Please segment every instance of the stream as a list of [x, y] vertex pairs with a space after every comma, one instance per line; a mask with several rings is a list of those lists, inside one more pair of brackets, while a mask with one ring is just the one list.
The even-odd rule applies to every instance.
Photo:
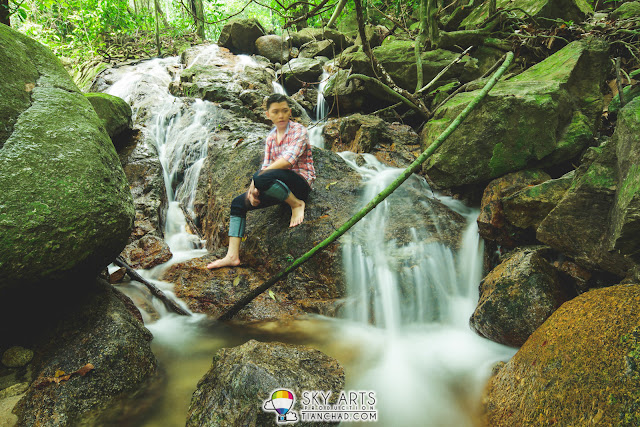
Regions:
[[[191, 396], [198, 381], [210, 367], [212, 356], [219, 348], [239, 345], [248, 340], [277, 341], [310, 345], [339, 360], [346, 372], [346, 390], [372, 390], [376, 392], [379, 426], [471, 426], [482, 388], [495, 362], [509, 359], [516, 350], [483, 339], [469, 329], [468, 320], [478, 301], [478, 285], [482, 278], [483, 243], [477, 232], [476, 219], [479, 212], [455, 200], [432, 193], [424, 179], [415, 175], [343, 237], [342, 244], [348, 291], [343, 319], [315, 316], [283, 325], [275, 323], [264, 325], [260, 332], [211, 323], [201, 314], [185, 317], [167, 313], [162, 304], [149, 298], [146, 289], [134, 280], [118, 286], [139, 306], [147, 327], [155, 336], [151, 346], [167, 379], [163, 395], [156, 400], [150, 416], [139, 423], [145, 426], [184, 426]], [[207, 254], [198, 238], [185, 232], [186, 222], [179, 204], [191, 213], [199, 173], [207, 154], [208, 136], [221, 120], [216, 106], [210, 102], [176, 97], [168, 93], [169, 84], [179, 78], [180, 60], [174, 57], [147, 61], [118, 69], [118, 78], [105, 92], [124, 98], [132, 107], [135, 127], [145, 134], [141, 141], [152, 141], [162, 164], [168, 204], [163, 234], [174, 256], [169, 262], [148, 270], [137, 270], [141, 275], [172, 297], [172, 284], [158, 280], [170, 265]], [[413, 206], [415, 190], [435, 199], [463, 217], [466, 222], [459, 247], [453, 249], [430, 236], [422, 216], [411, 217], [406, 241], [387, 239], [381, 231], [391, 219], [390, 207], [394, 205]], [[364, 189], [361, 204], [365, 204], [400, 174], [402, 170], [382, 165], [373, 155], [340, 154], [348, 164], [363, 176]], [[204, 63], [220, 61], [213, 46], [204, 49], [194, 62]], [[310, 134], [314, 145], [323, 147], [320, 122]], [[449, 226], [447, 219], [431, 218], [437, 232]], [[239, 68], [258, 65], [248, 56], [239, 61]], [[326, 106], [318, 105], [317, 121], [326, 117]], [[405, 215], [414, 215], [410, 208]]]

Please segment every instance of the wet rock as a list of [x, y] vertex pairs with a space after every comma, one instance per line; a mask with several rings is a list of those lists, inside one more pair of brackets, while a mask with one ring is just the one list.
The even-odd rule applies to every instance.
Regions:
[[255, 46], [258, 54], [262, 55], [270, 61], [274, 63], [278, 62], [283, 63], [287, 62], [290, 58], [289, 44], [283, 37], [276, 35], [266, 35], [258, 38], [255, 42]]
[[102, 121], [117, 151], [118, 151], [128, 143], [132, 132], [132, 114], [131, 107], [121, 98], [112, 95], [101, 93], [85, 93], [85, 96], [91, 103], [98, 116]]
[[640, 330], [638, 326], [640, 315], [640, 286], [633, 284], [614, 286], [585, 293], [564, 304], [533, 334], [516, 354], [488, 383], [483, 399], [484, 415], [482, 424], [488, 426], [542, 425], [585, 425], [589, 424], [631, 426], [640, 422], [638, 406], [640, 367]]
[[370, 111], [371, 103], [376, 104], [371, 98], [369, 91], [373, 89], [370, 84], [366, 84], [359, 80], [352, 80], [347, 84], [347, 80], [350, 74], [349, 70], [343, 70], [341, 69], [330, 76], [324, 89], [323, 94], [328, 103], [338, 105], [341, 113], [345, 114], [364, 111], [362, 110]]
[[548, 214], [560, 201], [572, 183], [575, 172], [572, 171], [557, 179], [552, 179], [536, 185], [530, 185], [516, 192], [502, 198], [503, 212], [505, 219], [511, 224], [519, 228], [524, 229], [530, 228], [537, 229], [540, 224]]
[[485, 239], [495, 241], [499, 244], [509, 247], [513, 247], [519, 243], [530, 243], [531, 237], [515, 227], [506, 221], [503, 205], [504, 198], [509, 196], [524, 188], [545, 182], [551, 177], [541, 170], [529, 170], [508, 174], [489, 183], [484, 191], [481, 204], [480, 213], [477, 221], [480, 235]]
[[32, 359], [34, 354], [32, 350], [24, 348], [20, 346], [14, 346], [5, 351], [2, 356], [2, 364], [8, 367], [13, 368], [22, 367], [28, 364]]
[[148, 269], [166, 262], [173, 256], [168, 245], [161, 238], [151, 235], [145, 235], [145, 236], [126, 246], [121, 255], [130, 266], [135, 269]]
[[[498, 9], [504, 8], [512, 10], [511, 12], [518, 18], [527, 18], [539, 19], [540, 25], [544, 25], [551, 26], [556, 19], [560, 19], [564, 21], [582, 22], [588, 16], [593, 15], [593, 8], [586, 2], [578, 0], [563, 0], [559, 1], [545, 0], [497, 0], [496, 5]], [[468, 29], [479, 27], [487, 18], [489, 4], [483, 4], [483, 5], [473, 9], [467, 18], [462, 21], [461, 27]]]
[[0, 155], [0, 288], [65, 278], [74, 278], [80, 275], [95, 276], [123, 249], [133, 224], [134, 211], [129, 187], [110, 139], [90, 103], [77, 88], [55, 55], [42, 45], [6, 26], [0, 27], [0, 66], [7, 72], [0, 85]]
[[305, 88], [307, 87], [301, 89], [290, 97], [308, 111], [313, 111], [316, 107], [318, 92], [315, 88]]
[[[319, 351], [305, 346], [277, 343], [263, 343], [252, 340], [238, 347], [221, 349], [214, 357], [212, 368], [199, 382], [192, 398], [187, 419], [187, 426], [255, 426], [272, 425], [275, 421], [275, 412], [262, 410], [263, 402], [269, 399], [274, 391], [282, 388], [290, 390], [296, 398], [292, 409], [298, 411], [303, 390], [320, 390], [331, 391], [333, 396], [337, 396], [344, 387], [344, 371], [338, 362]], [[331, 423], [310, 423], [300, 422], [296, 425], [310, 425], [325, 426]]]
[[[449, 188], [472, 184], [484, 183], [510, 172], [536, 167], [544, 168], [561, 165], [578, 156], [593, 142], [593, 135], [598, 125], [602, 104], [601, 84], [605, 67], [607, 47], [595, 39], [571, 43], [555, 54], [515, 77], [497, 84], [478, 107], [474, 109], [451, 137], [447, 139], [425, 163], [424, 170], [437, 188]], [[424, 150], [429, 146], [479, 92], [473, 91], [458, 94], [437, 111], [433, 119], [428, 122], [421, 135]]]
[[470, 326], [482, 336], [499, 343], [515, 347], [521, 346], [534, 331], [561, 305], [576, 295], [575, 291], [568, 286], [559, 273], [546, 258], [550, 255], [548, 248], [532, 247], [519, 250], [509, 255], [507, 259], [489, 273], [480, 284], [480, 299], [477, 307], [470, 319]]
[[[140, 404], [131, 399], [157, 379], [156, 360], [150, 348], [151, 335], [138, 320], [134, 318], [122, 301], [123, 296], [104, 281], [99, 280], [95, 283], [84, 284], [82, 293], [67, 295], [64, 310], [43, 306], [40, 315], [46, 315], [46, 321], [41, 321], [36, 332], [23, 336], [35, 341], [36, 357], [33, 363], [36, 377], [14, 410], [19, 419], [18, 425], [37, 425], [50, 426], [87, 424], [92, 425], [112, 423], [131, 418]], [[93, 365], [84, 375], [74, 374], [66, 380], [50, 381], [60, 371], [70, 374], [89, 364]]]
[[320, 60], [309, 58], [295, 58], [284, 64], [280, 72], [284, 79], [284, 85], [288, 93], [294, 93], [304, 86], [317, 83], [322, 72], [322, 64]]
[[419, 137], [411, 127], [396, 122], [391, 124], [376, 116], [357, 114], [338, 119], [330, 119], [322, 130], [326, 147], [335, 151], [351, 151], [357, 153], [372, 153], [381, 161], [391, 166], [398, 167], [405, 167], [415, 160], [419, 152]]
[[[177, 297], [186, 302], [192, 311], [203, 313], [216, 318], [221, 315], [243, 296], [269, 279], [265, 272], [249, 267], [241, 267], [210, 270], [206, 269], [206, 265], [216, 257], [207, 257], [176, 264], [169, 268], [162, 279], [175, 284], [174, 291]], [[292, 319], [305, 313], [297, 306], [299, 302], [290, 300], [281, 283], [272, 287], [273, 299], [268, 292], [262, 293], [234, 317], [234, 322], [244, 322], [267, 321]]]
[[256, 40], [260, 37], [266, 34], [266, 32], [258, 20], [254, 18], [248, 19], [235, 19], [228, 22], [222, 29], [217, 44], [227, 48], [236, 53], [240, 53], [249, 54], [256, 53]]
[[577, 263], [586, 268], [603, 270], [624, 277], [632, 264], [620, 254], [609, 250], [609, 229], [603, 224], [609, 224], [611, 210], [615, 200], [618, 178], [615, 145], [610, 142], [604, 147], [590, 149], [598, 155], [591, 165], [582, 165], [577, 171], [571, 186], [561, 201], [545, 218], [536, 231], [536, 239], [573, 258]]
[[621, 110], [613, 137], [610, 143], [615, 144], [616, 148], [618, 177], [618, 187], [611, 216], [611, 228], [610, 247], [632, 258], [636, 263], [640, 263], [640, 242], [638, 238], [640, 231], [640, 148], [637, 136], [640, 131], [640, 98], [636, 98], [628, 104]]
[[[289, 229], [290, 209], [284, 205], [250, 212], [247, 217], [247, 236], [241, 248], [241, 258], [244, 264], [270, 275], [283, 268], [331, 234], [353, 214], [357, 206], [360, 178], [340, 157], [330, 151], [314, 148], [313, 155], [317, 176], [305, 210], [305, 221], [299, 226]], [[234, 197], [246, 191], [253, 173], [259, 169], [263, 155], [263, 140], [258, 138], [254, 141], [247, 141], [236, 147], [231, 146], [210, 151], [202, 171], [195, 205], [195, 209], [207, 241], [207, 249], [214, 251], [221, 247], [226, 247], [230, 204]], [[310, 300], [329, 301], [345, 296], [340, 247], [336, 242], [309, 260], [281, 284], [286, 300], [297, 302]], [[307, 301], [304, 306], [312, 306]]]

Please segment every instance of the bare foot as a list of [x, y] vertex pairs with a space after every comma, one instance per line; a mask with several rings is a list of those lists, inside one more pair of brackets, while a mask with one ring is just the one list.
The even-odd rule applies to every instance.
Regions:
[[299, 200], [291, 207], [292, 213], [290, 223], [290, 227], [294, 227], [302, 223], [304, 219], [304, 215], [305, 205], [304, 201]]
[[223, 258], [217, 260], [210, 263], [205, 267], [208, 269], [213, 269], [230, 266], [236, 266], [240, 265], [240, 259], [237, 257], [233, 257], [228, 255]]

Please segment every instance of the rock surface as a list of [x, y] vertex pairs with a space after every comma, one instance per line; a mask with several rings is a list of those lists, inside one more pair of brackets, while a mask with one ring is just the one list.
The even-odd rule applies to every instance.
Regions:
[[640, 285], [628, 284], [599, 289], [585, 293], [562, 305], [527, 341], [511, 360], [489, 381], [483, 400], [484, 414], [483, 425], [490, 426], [543, 425], [585, 425], [589, 424], [627, 426], [640, 424], [640, 410], [638, 405], [640, 393], [640, 327]]
[[[528, 168], [539, 167], [545, 168], [562, 164], [580, 155], [588, 146], [593, 144], [593, 136], [598, 124], [602, 108], [602, 95], [600, 91], [607, 49], [604, 44], [596, 40], [586, 40], [571, 43], [553, 55], [513, 78], [498, 83], [458, 128], [425, 163], [424, 170], [437, 188], [450, 188], [473, 184], [482, 184], [507, 173]], [[421, 135], [423, 149], [429, 146], [479, 92], [474, 91], [458, 94], [436, 112], [433, 119], [427, 123]]]
[[283, 39], [283, 37], [275, 35], [264, 35], [255, 40], [255, 44], [257, 53], [265, 57], [274, 63], [286, 63], [290, 58], [290, 50], [289, 43]]
[[[314, 349], [305, 346], [277, 343], [263, 343], [252, 340], [238, 347], [221, 349], [214, 357], [212, 366], [208, 373], [200, 380], [192, 398], [186, 426], [258, 426], [273, 425], [275, 421], [275, 412], [262, 410], [263, 401], [268, 400], [274, 390], [287, 389], [294, 393], [296, 400], [292, 409], [298, 411], [303, 390], [318, 390], [331, 391], [334, 396], [344, 389], [344, 371], [337, 361]], [[300, 422], [295, 425], [327, 426], [331, 423], [310, 423]]]
[[85, 93], [85, 95], [102, 121], [114, 145], [118, 151], [128, 142], [128, 135], [133, 131], [132, 126], [132, 114], [131, 107], [121, 98], [112, 95], [101, 93]]
[[[26, 334], [28, 340], [35, 340], [36, 357], [33, 361], [35, 378], [15, 409], [20, 425], [40, 425], [44, 426], [108, 424], [130, 418], [136, 411], [147, 408], [130, 400], [157, 379], [156, 360], [150, 348], [151, 335], [130, 310], [137, 310], [129, 299], [100, 279], [97, 283], [84, 284], [83, 291], [67, 297], [67, 307], [62, 311], [44, 305], [41, 314], [48, 313], [47, 322], [42, 322], [35, 333]], [[73, 374], [67, 379], [54, 380], [57, 371], [65, 371], [60, 375]], [[86, 372], [72, 374], [84, 366]]]
[[256, 40], [260, 37], [266, 34], [266, 32], [258, 20], [254, 18], [248, 19], [234, 19], [225, 24], [221, 31], [218, 41], [218, 45], [225, 47], [237, 53], [249, 54], [256, 53]]
[[0, 287], [65, 277], [79, 274], [94, 275], [108, 264], [123, 248], [133, 224], [134, 211], [129, 187], [112, 143], [90, 103], [76, 87], [58, 59], [46, 47], [3, 25], [0, 30], [0, 66], [6, 71], [13, 70], [0, 82], [0, 127], [7, 130], [0, 135]]
[[135, 269], [148, 269], [166, 262], [172, 258], [172, 254], [170, 248], [164, 240], [153, 235], [148, 234], [126, 246], [121, 254], [128, 265]]
[[496, 342], [514, 347], [522, 346], [530, 335], [561, 305], [576, 295], [575, 291], [546, 258], [550, 255], [548, 248], [532, 247], [518, 250], [511, 254], [484, 278], [480, 285], [480, 299], [477, 307], [470, 319], [470, 326], [482, 336]]

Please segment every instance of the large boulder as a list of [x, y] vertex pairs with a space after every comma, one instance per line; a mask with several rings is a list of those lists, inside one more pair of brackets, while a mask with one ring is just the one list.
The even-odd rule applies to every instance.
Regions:
[[[417, 81], [417, 75], [414, 49], [415, 41], [397, 40], [372, 49], [372, 53], [389, 74], [397, 85], [411, 92], [415, 92]], [[422, 52], [423, 70], [423, 77], [425, 84], [431, 80], [456, 58], [459, 54], [442, 49]], [[365, 53], [360, 51], [349, 53], [344, 53], [338, 57], [336, 62], [337, 66], [343, 69], [348, 69], [352, 68], [352, 72], [370, 76], [374, 76], [372, 65]], [[442, 76], [441, 81], [445, 82], [449, 79], [460, 77], [464, 71], [465, 65], [470, 60], [466, 55], [461, 61], [454, 65]]]
[[616, 147], [618, 178], [618, 184], [615, 202], [611, 217], [611, 231], [610, 244], [611, 248], [631, 257], [636, 263], [640, 263], [640, 206], [640, 145], [638, 138], [640, 131], [640, 98], [636, 98], [624, 107], [619, 114], [615, 132], [611, 141]]
[[376, 116], [356, 114], [341, 118], [329, 120], [322, 130], [326, 147], [335, 151], [351, 151], [357, 153], [373, 153], [378, 159], [386, 164], [396, 167], [405, 167], [412, 163], [419, 153], [419, 136], [410, 126], [397, 123], [389, 123]]
[[0, 26], [0, 66], [5, 74], [0, 85], [0, 172], [0, 287], [66, 277], [79, 274], [94, 275], [114, 258], [125, 245], [133, 223], [134, 210], [128, 184], [113, 145], [91, 104], [74, 84], [58, 59], [45, 47], [6, 26]]
[[609, 231], [610, 213], [615, 201], [618, 179], [616, 155], [616, 146], [611, 140], [605, 147], [591, 148], [590, 150], [598, 155], [591, 164], [584, 164], [578, 170], [571, 186], [557, 206], [546, 216], [536, 231], [536, 236], [538, 240], [571, 257], [579, 264], [586, 268], [603, 270], [624, 277], [631, 266], [630, 262], [619, 253], [609, 250]]
[[628, 284], [589, 291], [562, 305], [527, 341], [511, 360], [489, 381], [483, 400], [484, 413], [482, 425], [494, 427], [500, 426], [549, 425], [586, 425], [591, 424], [625, 426], [637, 426], [640, 422], [639, 398], [640, 394], [640, 328], [637, 323], [640, 316], [640, 285]]
[[[147, 405], [131, 405], [131, 399], [143, 393], [158, 380], [157, 363], [150, 346], [152, 336], [139, 319], [140, 314], [130, 299], [102, 280], [83, 284], [66, 296], [64, 310], [51, 302], [55, 299], [54, 290], [32, 298], [29, 304], [38, 308], [38, 317], [29, 325], [15, 325], [11, 328], [17, 339], [36, 351], [29, 370], [33, 375], [26, 393], [14, 410], [19, 420], [18, 425], [64, 426], [77, 425], [110, 425], [140, 415], [138, 411], [147, 409]], [[16, 315], [23, 304], [18, 303], [10, 310]], [[7, 324], [7, 314], [5, 309], [1, 317], [3, 324]]]
[[313, 58], [319, 56], [321, 56], [329, 58], [333, 58], [336, 50], [333, 41], [329, 40], [323, 40], [319, 41], [312, 41], [307, 43], [301, 47], [298, 57], [301, 58]]
[[112, 95], [101, 93], [86, 93], [85, 95], [92, 105], [98, 116], [102, 121], [114, 145], [118, 151], [128, 142], [129, 136], [132, 131], [132, 110], [128, 103], [121, 98]]
[[247, 19], [235, 19], [228, 22], [222, 29], [218, 41], [218, 45], [228, 48], [235, 53], [248, 54], [256, 53], [256, 40], [267, 33], [257, 19], [253, 18]]
[[[268, 276], [280, 270], [324, 239], [350, 218], [357, 206], [360, 176], [354, 171], [336, 154], [330, 151], [314, 148], [313, 155], [317, 176], [305, 210], [305, 221], [297, 227], [289, 228], [290, 210], [285, 205], [249, 212], [247, 219], [246, 240], [242, 243], [241, 258], [245, 265], [263, 272], [264, 276]], [[208, 157], [202, 169], [194, 207], [207, 242], [207, 248], [212, 251], [227, 245], [230, 204], [234, 197], [246, 191], [254, 172], [260, 168], [264, 149], [263, 139], [269, 129], [265, 129], [234, 147], [232, 134], [226, 134], [231, 143], [209, 150]], [[296, 304], [304, 309], [319, 305], [332, 305], [336, 299], [343, 297], [345, 287], [342, 269], [340, 245], [336, 242], [309, 260], [279, 285], [278, 292], [283, 302]], [[225, 134], [220, 132], [220, 138], [225, 138]], [[308, 308], [315, 312], [321, 309]]]
[[490, 182], [484, 190], [481, 202], [480, 213], [477, 220], [480, 235], [485, 239], [495, 241], [500, 245], [509, 247], [513, 247], [521, 243], [527, 243], [528, 238], [527, 234], [522, 232], [505, 220], [505, 215], [503, 203], [503, 199], [513, 194], [522, 189], [547, 181], [551, 177], [543, 171], [534, 169], [511, 173]]
[[[566, 21], [582, 22], [587, 17], [593, 14], [593, 8], [584, 0], [562, 0], [558, 1], [550, 0], [497, 0], [496, 3], [497, 8], [507, 10], [518, 18], [531, 18], [535, 19], [540, 18], [537, 22], [543, 25], [551, 26], [555, 20], [559, 19]], [[472, 12], [461, 22], [461, 27], [468, 28], [474, 28], [483, 24], [488, 17], [489, 3], [485, 2], [477, 7], [472, 8]]]
[[274, 63], [284, 63], [288, 61], [290, 57], [290, 47], [288, 42], [283, 37], [276, 35], [266, 35], [258, 38], [255, 43], [257, 53], [265, 57]]
[[[305, 346], [277, 343], [263, 343], [252, 340], [238, 347], [221, 349], [214, 357], [211, 369], [199, 382], [191, 401], [186, 425], [190, 427], [211, 426], [229, 427], [242, 425], [252, 427], [274, 425], [276, 418], [275, 411], [263, 411], [263, 402], [270, 399], [274, 390], [287, 389], [294, 394], [295, 402], [291, 411], [299, 411], [303, 391], [308, 390], [330, 391], [335, 398], [344, 388], [344, 370], [338, 362], [319, 351]], [[300, 422], [296, 425], [328, 426], [333, 424], [326, 422]], [[297, 420], [301, 420], [300, 413]]]
[[470, 319], [470, 326], [484, 337], [496, 342], [515, 347], [521, 346], [534, 331], [562, 304], [576, 295], [575, 291], [551, 264], [548, 259], [553, 255], [548, 248], [532, 247], [518, 250], [511, 254], [485, 277], [480, 285], [480, 297], [478, 305]]
[[[507, 173], [528, 168], [561, 165], [578, 156], [593, 142], [593, 136], [598, 125], [602, 107], [602, 95], [600, 89], [606, 67], [606, 44], [598, 40], [585, 40], [571, 43], [555, 54], [515, 77], [497, 84], [456, 130], [425, 163], [424, 170], [437, 188], [446, 188], [483, 183]], [[422, 134], [423, 149], [428, 147], [467, 105], [478, 95], [478, 91], [459, 93], [436, 112], [433, 119], [427, 123]]]
[[374, 89], [371, 84], [368, 84], [356, 79], [346, 82], [350, 74], [349, 70], [339, 69], [329, 77], [323, 91], [323, 95], [329, 105], [336, 104], [339, 108], [340, 114], [345, 114], [364, 111], [371, 111], [373, 103], [375, 108], [376, 100], [371, 98], [370, 91]]
[[504, 217], [508, 223], [522, 229], [531, 229], [535, 230], [549, 213], [556, 207], [572, 184], [575, 173], [575, 171], [571, 171], [557, 179], [550, 179], [542, 183], [535, 185], [530, 185], [512, 194], [505, 196], [501, 199]]
[[344, 34], [336, 30], [329, 28], [305, 28], [295, 33], [291, 34], [291, 39], [293, 46], [300, 48], [303, 45], [312, 41], [329, 40], [333, 41], [335, 46], [338, 51], [341, 51], [353, 44]]
[[317, 83], [322, 73], [322, 62], [319, 60], [311, 58], [294, 58], [282, 66], [281, 73], [284, 78], [284, 85], [288, 93], [292, 93], [296, 92], [305, 85], [313, 84]]
[[626, 19], [632, 19], [640, 16], [640, 1], [630, 1], [622, 4], [617, 8], [610, 14], [610, 18], [617, 20]]

